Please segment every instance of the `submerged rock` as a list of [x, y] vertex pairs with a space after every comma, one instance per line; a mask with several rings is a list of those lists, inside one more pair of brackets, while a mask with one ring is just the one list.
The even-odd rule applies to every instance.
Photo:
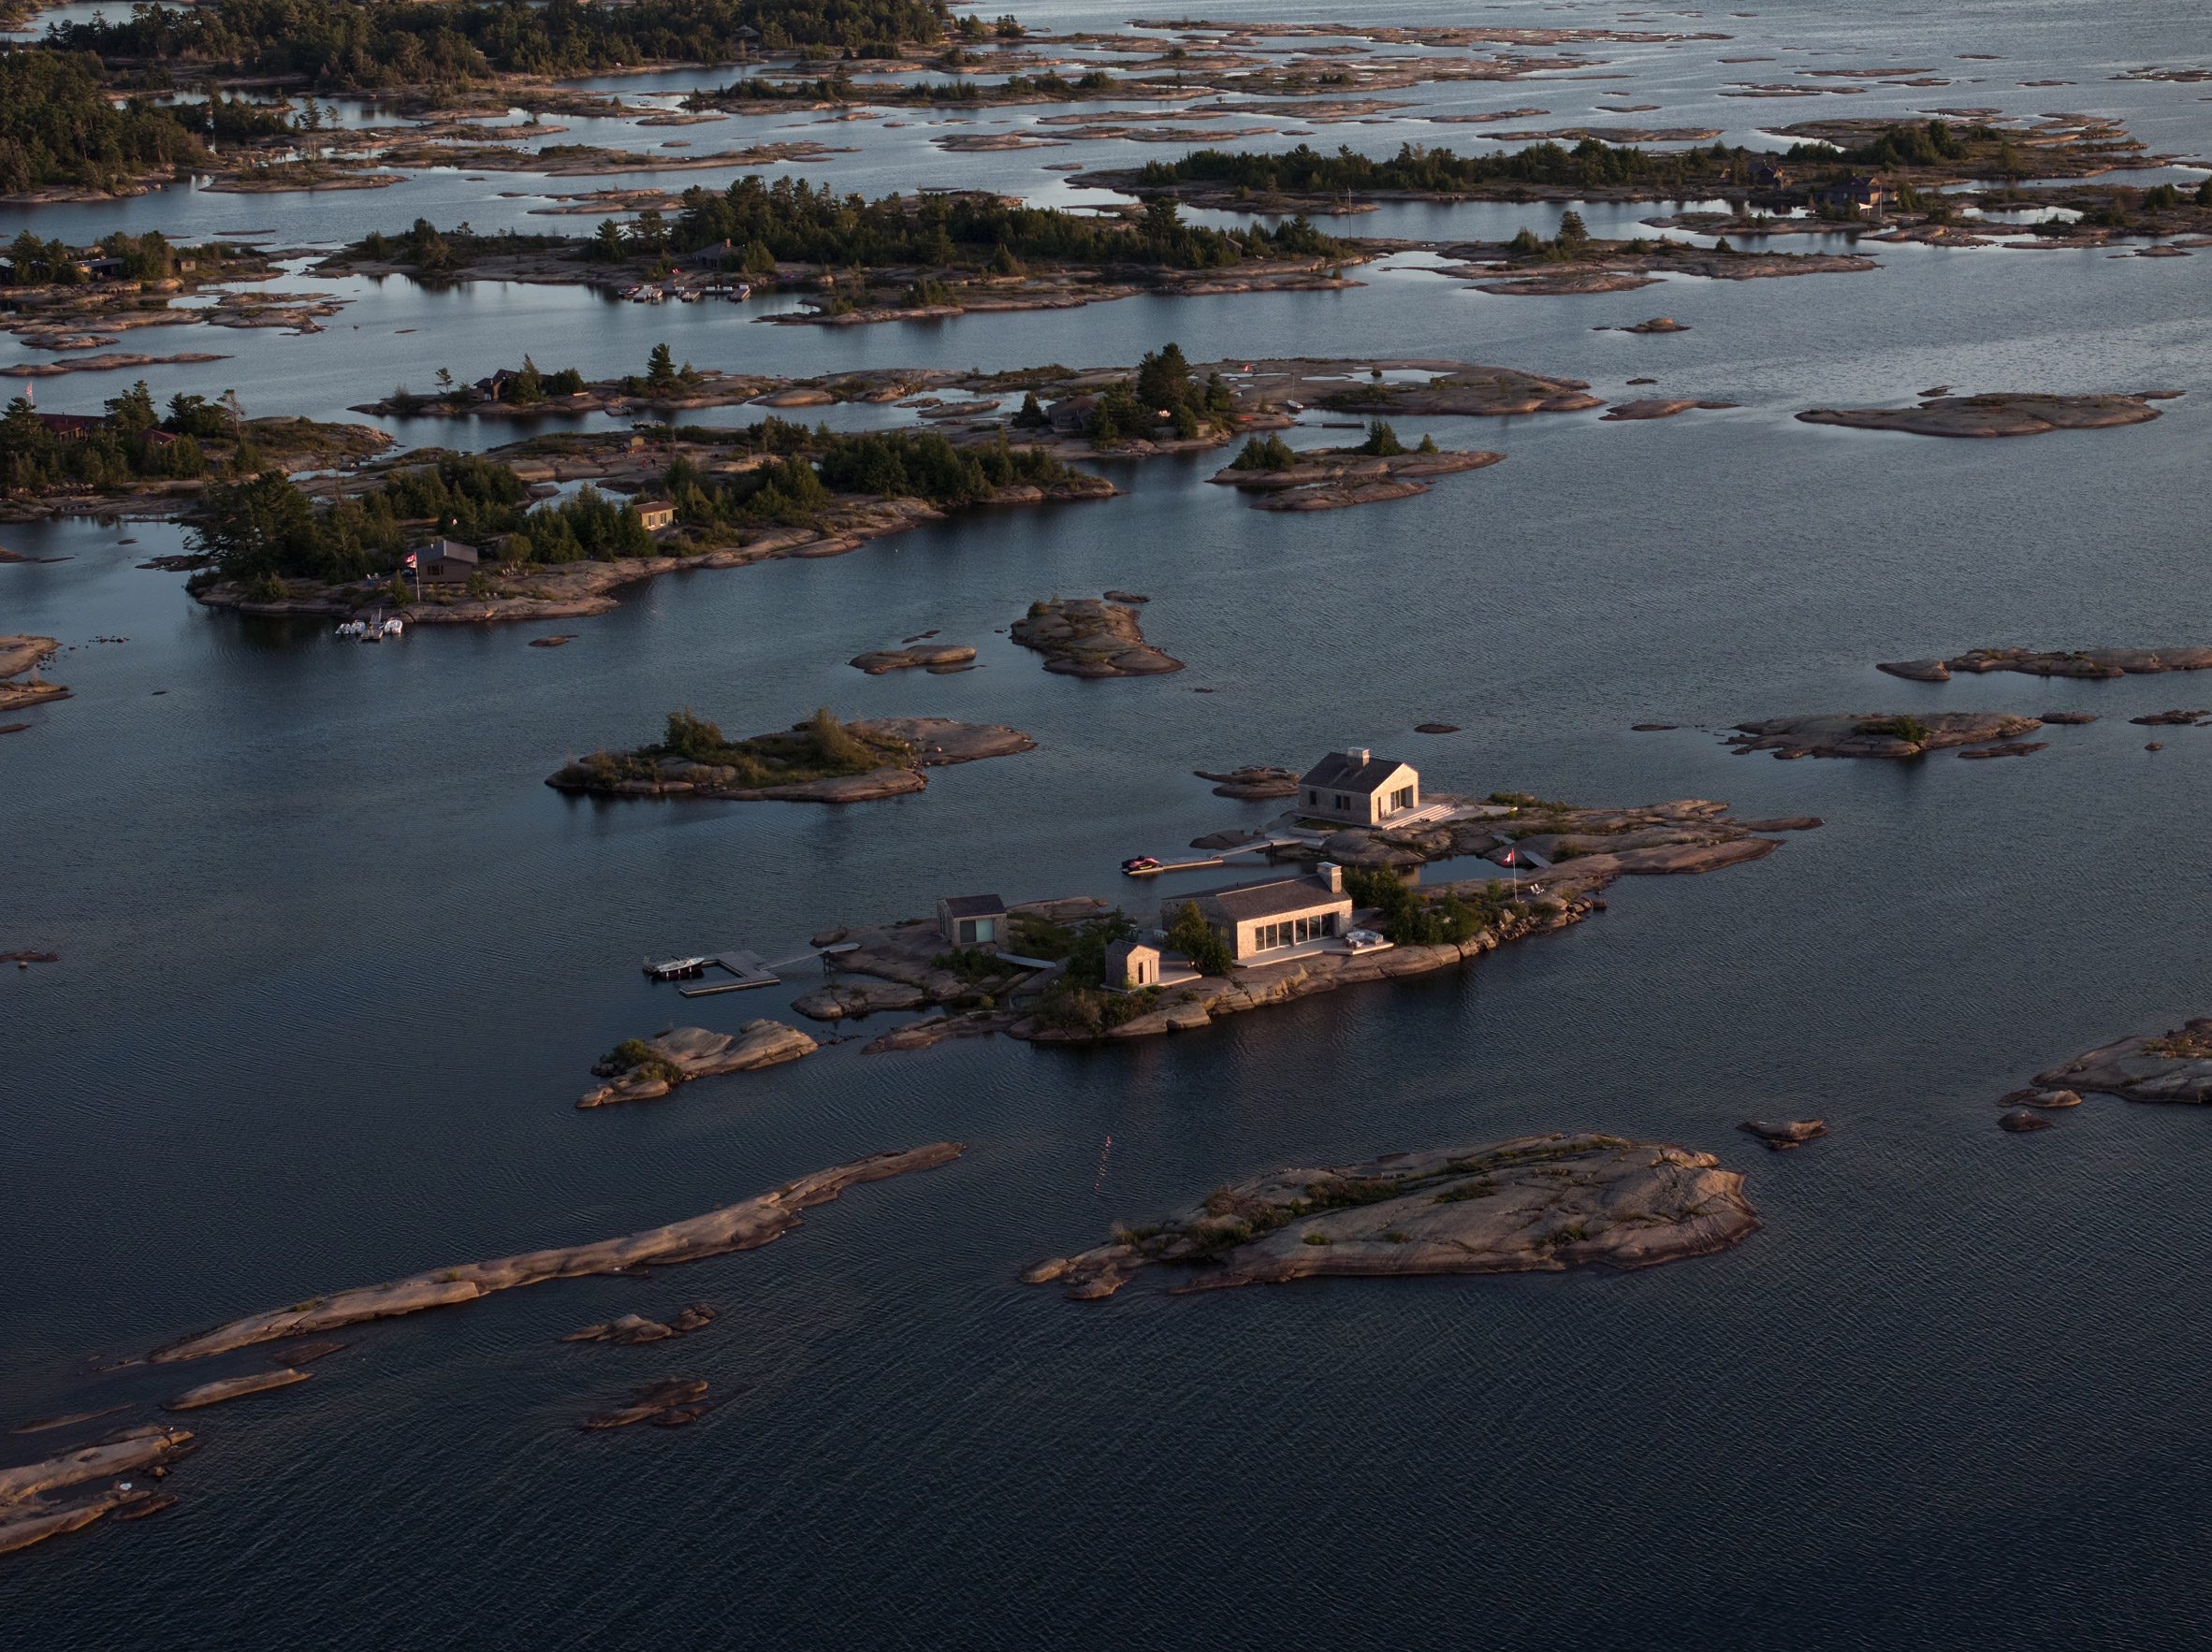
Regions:
[[1743, 1122], [1738, 1128], [1761, 1139], [1772, 1152], [1789, 1151], [1828, 1133], [1824, 1120], [1808, 1120], [1776, 1123], [1754, 1120]]
[[1577, 1266], [1642, 1267], [1727, 1249], [1758, 1226], [1739, 1173], [1721, 1169], [1712, 1155], [1595, 1134], [1552, 1134], [1472, 1147], [1394, 1153], [1350, 1167], [1286, 1169], [1218, 1189], [1201, 1203], [1142, 1228], [1119, 1228], [1107, 1245], [1038, 1264], [1021, 1276], [1028, 1283], [1060, 1282], [1073, 1300], [1109, 1297], [1144, 1267], [1187, 1268], [1184, 1292], [1331, 1275], [1365, 1277], [1564, 1270]]
[[561, 1340], [568, 1342], [602, 1342], [623, 1346], [643, 1345], [686, 1335], [704, 1327], [717, 1317], [715, 1311], [705, 1304], [691, 1304], [681, 1310], [666, 1323], [653, 1321], [634, 1312], [565, 1335]]
[[165, 1402], [164, 1409], [172, 1412], [189, 1411], [294, 1384], [311, 1379], [313, 1371], [285, 1368], [274, 1370], [255, 1372], [205, 1384], [190, 1389]]
[[2036, 1111], [2021, 1109], [2005, 1112], [1998, 1120], [1999, 1127], [2010, 1133], [2029, 1133], [2053, 1128], [2052, 1121]]
[[683, 1426], [697, 1420], [708, 1409], [703, 1402], [710, 1385], [705, 1379], [676, 1377], [650, 1382], [636, 1389], [625, 1403], [587, 1416], [578, 1426], [587, 1430], [613, 1429], [647, 1423], [666, 1427]]

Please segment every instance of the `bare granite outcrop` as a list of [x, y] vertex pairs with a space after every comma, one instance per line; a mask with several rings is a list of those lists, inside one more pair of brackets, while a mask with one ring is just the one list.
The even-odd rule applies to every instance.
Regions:
[[1527, 1136], [1490, 1144], [1393, 1153], [1353, 1166], [1288, 1168], [1221, 1187], [1197, 1204], [1142, 1226], [1119, 1226], [1105, 1245], [1038, 1264], [1022, 1273], [1024, 1283], [1060, 1283], [1072, 1300], [1103, 1300], [1148, 1268], [1176, 1268], [1184, 1276], [1174, 1294], [1317, 1277], [1397, 1277], [1565, 1270], [1585, 1266], [1636, 1268], [1727, 1250], [1757, 1228], [1757, 1215], [1743, 1195], [1741, 1174], [1722, 1168], [1712, 1154], [1592, 1133]]

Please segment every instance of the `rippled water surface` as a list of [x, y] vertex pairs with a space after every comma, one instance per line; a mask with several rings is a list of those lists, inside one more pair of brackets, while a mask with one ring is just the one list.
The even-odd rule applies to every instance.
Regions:
[[[2212, 1008], [2204, 831], [2212, 732], [2126, 721], [2206, 694], [2189, 679], [1895, 681], [1871, 663], [1973, 646], [2203, 643], [2208, 261], [1886, 247], [1877, 272], [1549, 299], [1494, 297], [1395, 260], [1348, 292], [1168, 301], [826, 334], [717, 304], [643, 310], [546, 287], [287, 280], [355, 300], [316, 337], [223, 332], [215, 367], [148, 370], [157, 393], [237, 386], [252, 412], [313, 413], [517, 358], [622, 371], [661, 338], [699, 365], [775, 370], [1123, 363], [1172, 336], [1195, 360], [1285, 352], [1460, 357], [1739, 403], [1651, 425], [1566, 415], [1400, 424], [1508, 462], [1353, 514], [1269, 515], [1204, 483], [1219, 457], [1106, 466], [1125, 498], [946, 522], [837, 558], [662, 579], [546, 651], [522, 629], [418, 631], [380, 649], [200, 610], [145, 558], [181, 546], [164, 525], [5, 527], [0, 572], [0, 630], [57, 635], [73, 694], [0, 742], [0, 942], [65, 955], [0, 982], [0, 1416], [72, 1410], [84, 1359], [342, 1285], [682, 1218], [876, 1149], [957, 1138], [958, 1165], [851, 1193], [768, 1249], [633, 1279], [560, 1282], [363, 1331], [307, 1385], [207, 1413], [173, 1513], [55, 1541], [0, 1565], [0, 1645], [32, 1647], [1465, 1645], [2172, 1646], [2207, 1622], [2204, 1117], [2096, 1099], [2033, 1138], [1998, 1133], [1992, 1098], [2065, 1055]], [[628, 1109], [571, 1109], [599, 1051], [677, 1021], [730, 1029], [815, 984], [687, 1002], [639, 978], [640, 955], [746, 946], [782, 959], [825, 924], [924, 911], [939, 893], [1126, 894], [1114, 863], [1270, 811], [1214, 799], [1192, 768], [1303, 760], [1351, 741], [1417, 761], [1433, 788], [1628, 803], [1691, 795], [1827, 822], [1760, 863], [1706, 878], [1625, 880], [1592, 922], [1452, 973], [1092, 1053], [989, 1040], [867, 1057], [857, 1043]], [[1307, 1285], [1081, 1307], [1013, 1282], [1019, 1268], [1262, 1168], [1551, 1128], [1594, 1128], [1710, 1150], [1744, 1172], [1764, 1228], [1732, 1253], [1643, 1273]], [[2048, 4], [1658, 16], [1630, 26], [1725, 29], [1739, 42], [1610, 50], [1654, 123], [1789, 121], [1951, 103], [2117, 113], [2163, 153], [2207, 153], [2205, 87], [2110, 80], [2122, 68], [2204, 62], [2200, 8], [2139, 0], [2089, 14]], [[645, 739], [677, 704], [752, 732], [828, 704], [845, 715], [943, 714], [1028, 730], [1034, 753], [937, 773], [924, 795], [860, 807], [589, 803], [539, 784], [566, 754]], [[1893, 765], [1732, 758], [1714, 731], [1790, 711], [2095, 710], [2025, 762]], [[513, 174], [331, 196], [164, 196], [0, 219], [0, 233], [263, 226], [293, 247], [428, 216], [501, 224]], [[1797, 425], [1800, 408], [1899, 400], [1931, 386], [2188, 391], [2150, 426], [2011, 442], [1944, 442]], [[1049, 676], [1002, 631], [1036, 597], [1146, 591], [1145, 630], [1186, 672], [1101, 685]], [[1052, 191], [1038, 165], [1133, 146], [943, 156], [913, 131], [839, 125], [828, 180], [866, 191], [942, 181]], [[1989, 86], [1747, 103], [1711, 96], [1730, 78], [1779, 79], [1815, 51], [1987, 76]], [[676, 1372], [735, 1397], [693, 1429], [579, 1436], [575, 1418], [638, 1380]], [[696, 1300], [723, 1311], [706, 1333], [639, 1351], [560, 1345], [579, 1325]], [[929, 629], [982, 649], [972, 674], [861, 677], [847, 658]], [[1466, 206], [1349, 233], [1488, 235], [1551, 210]], [[1744, 1117], [1826, 1117], [1828, 1139], [1773, 1156], [1732, 1128]], [[1518, 82], [1421, 93], [1570, 110], [1593, 90]], [[121, 386], [91, 374], [42, 385], [40, 406], [91, 407]], [[1594, 6], [1482, 13], [1529, 25], [1618, 22]], [[401, 439], [494, 444], [510, 427], [416, 425]], [[1663, 338], [1594, 330], [1664, 312], [1693, 329]], [[1124, 20], [1062, 5], [1023, 15], [1067, 29]], [[1319, 138], [1381, 150], [1404, 132], [1346, 125]], [[154, 1401], [175, 1374], [99, 1390]]]

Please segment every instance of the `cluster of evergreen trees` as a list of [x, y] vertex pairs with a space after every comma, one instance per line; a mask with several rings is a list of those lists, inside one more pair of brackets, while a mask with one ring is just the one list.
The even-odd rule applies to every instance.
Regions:
[[553, 563], [652, 554], [656, 547], [634, 508], [587, 487], [561, 503], [532, 510], [527, 487], [509, 467], [478, 455], [444, 455], [432, 466], [399, 474], [367, 494], [337, 500], [324, 510], [279, 471], [210, 488], [191, 529], [195, 550], [212, 558], [216, 576], [275, 595], [284, 578], [307, 578], [334, 583], [380, 578], [396, 572], [417, 524], [488, 549], [508, 563]]
[[666, 232], [666, 250], [683, 255], [728, 244], [749, 269], [769, 273], [778, 260], [866, 268], [891, 265], [965, 266], [1019, 274], [1026, 261], [1129, 263], [1186, 269], [1220, 268], [1252, 257], [1332, 254], [1343, 247], [1299, 217], [1270, 231], [1256, 224], [1244, 231], [1221, 231], [1185, 225], [1171, 202], [1153, 202], [1139, 224], [1086, 217], [1053, 209], [1011, 205], [990, 196], [887, 196], [872, 201], [798, 180], [746, 177], [720, 194], [697, 186], [686, 192], [682, 210]]
[[117, 108], [103, 91], [103, 71], [97, 57], [40, 51], [0, 52], [0, 194], [22, 194], [39, 187], [70, 184], [104, 189], [130, 181], [145, 172], [203, 163], [208, 155], [200, 138], [171, 112], [137, 100]]
[[1208, 424], [1224, 420], [1234, 412], [1233, 396], [1218, 373], [1211, 374], [1203, 384], [1199, 383], [1179, 346], [1171, 341], [1159, 351], [1145, 354], [1132, 381], [1117, 383], [1103, 392], [1090, 417], [1088, 431], [1095, 445], [1154, 435], [1159, 423], [1166, 420], [1176, 437], [1196, 438]]
[[651, 61], [729, 62], [741, 55], [740, 28], [753, 29], [764, 48], [892, 46], [906, 41], [933, 44], [945, 37], [951, 17], [947, 0], [639, 0], [622, 6], [596, 6], [582, 0], [223, 0], [191, 7], [136, 6], [126, 20], [57, 24], [49, 30], [50, 45], [106, 56], [232, 65], [255, 74], [300, 77], [334, 91], [475, 81], [499, 73], [576, 75]]
[[[837, 493], [918, 498], [948, 509], [987, 502], [1009, 484], [1050, 485], [1068, 476], [1067, 466], [1052, 454], [1005, 443], [960, 449], [937, 431], [841, 432], [804, 427], [772, 417], [742, 433], [735, 446], [782, 456], [778, 461], [727, 476], [708, 475], [685, 457], [673, 462], [663, 477], [669, 498], [685, 526], [712, 530], [751, 526], [811, 524]], [[710, 433], [726, 442], [730, 431]]]
[[1585, 138], [1570, 150], [1549, 140], [1514, 152], [1472, 155], [1404, 143], [1393, 157], [1374, 160], [1344, 146], [1331, 155], [1303, 143], [1279, 154], [1203, 149], [1176, 160], [1149, 162], [1139, 173], [1140, 188], [1161, 188], [1192, 182], [1306, 194], [1360, 194], [1388, 191], [1444, 194], [1505, 182], [1593, 190], [1612, 187], [1716, 187], [1749, 176], [1749, 167], [1763, 157], [1752, 152], [1724, 147], [1657, 152]]
[[[39, 490], [67, 484], [119, 488], [139, 480], [197, 477], [205, 473], [208, 460], [199, 440], [224, 430], [228, 417], [209, 408], [202, 399], [181, 395], [171, 399], [169, 419], [161, 419], [146, 384], [140, 380], [130, 390], [107, 402], [99, 428], [88, 437], [62, 440], [49, 430], [25, 397], [13, 398], [0, 420], [0, 493]], [[165, 442], [154, 437], [162, 431], [177, 439]]]

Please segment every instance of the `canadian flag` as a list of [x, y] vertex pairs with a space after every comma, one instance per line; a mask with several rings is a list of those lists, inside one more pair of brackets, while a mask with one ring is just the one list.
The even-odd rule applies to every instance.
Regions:
[[404, 566], [412, 570], [417, 568], [417, 554], [409, 552], [404, 560]]
[[1511, 866], [1517, 864], [1517, 850], [1511, 847], [1507, 847], [1499, 861], [1500, 865]]

